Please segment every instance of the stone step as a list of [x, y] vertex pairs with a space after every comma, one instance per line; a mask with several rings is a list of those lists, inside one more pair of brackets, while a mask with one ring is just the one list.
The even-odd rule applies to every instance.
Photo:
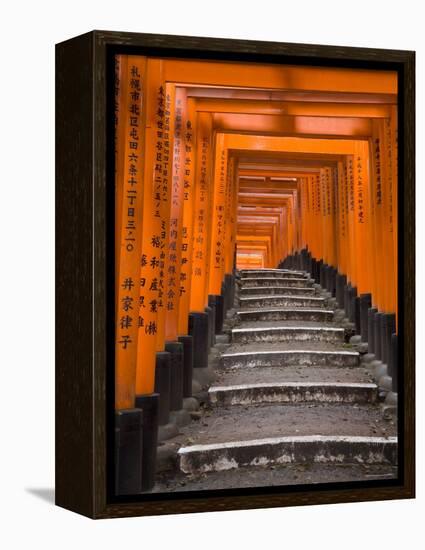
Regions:
[[239, 302], [241, 307], [254, 307], [258, 308], [265, 307], [304, 307], [311, 308], [324, 307], [324, 298], [321, 297], [305, 296], [275, 295], [263, 296], [254, 296], [240, 297]]
[[357, 463], [372, 464], [389, 462], [394, 464], [397, 460], [397, 425], [383, 420], [379, 404], [328, 403], [275, 403], [213, 407], [203, 418], [201, 431], [197, 423], [181, 428], [184, 436], [179, 450], [180, 468], [185, 473], [216, 471], [248, 466], [288, 463], [339, 463], [344, 464]]
[[339, 403], [372, 403], [376, 402], [378, 386], [373, 383], [301, 382], [265, 382], [254, 384], [245, 384], [222, 386], [212, 386], [209, 390], [209, 397], [210, 403], [216, 406], [237, 405], [248, 405], [256, 403], [304, 403], [308, 402]]
[[190, 443], [197, 444], [212, 444], [271, 437], [316, 435], [331, 436], [339, 435], [348, 436], [397, 436], [397, 429], [396, 422], [384, 420], [380, 404], [308, 403], [293, 404], [275, 403], [246, 406], [214, 407], [204, 413], [201, 427], [196, 422], [181, 428], [183, 436], [180, 440], [182, 446], [186, 446]]
[[244, 368], [268, 366], [301, 365], [342, 367], [351, 366], [355, 367], [359, 365], [359, 353], [354, 351], [340, 350], [326, 350], [304, 349], [301, 348], [297, 349], [276, 349], [245, 351], [231, 352], [227, 352], [222, 355], [220, 360], [222, 368]]
[[311, 309], [273, 307], [271, 308], [253, 309], [241, 309], [236, 312], [237, 317], [240, 322], [257, 321], [314, 321], [326, 323], [327, 322], [332, 322], [334, 314], [332, 310], [324, 309]]
[[246, 278], [269, 277], [306, 277], [308, 276], [307, 272], [294, 270], [276, 269], [253, 269], [249, 270], [241, 270], [240, 274], [242, 278]]
[[312, 463], [377, 464], [394, 464], [397, 460], [397, 437], [374, 437], [335, 435], [309, 435], [305, 436], [287, 436], [246, 440], [227, 442], [215, 444], [200, 444], [180, 448], [178, 452], [180, 468], [183, 473], [202, 473], [227, 470], [247, 466], [263, 466], [277, 464]]
[[217, 377], [213, 385], [230, 386], [248, 384], [252, 385], [276, 383], [294, 383], [299, 382], [315, 384], [322, 383], [343, 383], [347, 384], [358, 383], [375, 383], [372, 371], [362, 364], [357, 367], [338, 367], [316, 366], [312, 368], [309, 366], [277, 366], [246, 369], [234, 368], [222, 369], [217, 371]]
[[389, 464], [370, 464], [358, 463], [354, 464], [326, 463], [317, 462], [309, 464], [275, 464], [271, 467], [259, 468], [255, 466], [248, 466], [241, 468], [217, 471], [188, 476], [182, 472], [174, 473], [172, 478], [163, 473], [158, 475], [152, 493], [161, 493], [216, 490], [259, 487], [309, 485], [329, 483], [342, 483], [363, 482], [367, 480], [393, 480], [397, 478], [397, 466]]
[[315, 294], [315, 289], [311, 287], [300, 287], [270, 286], [258, 286], [256, 287], [242, 287], [240, 290], [240, 296], [263, 295], [290, 295], [288, 296], [296, 295], [300, 295], [307, 296]]
[[258, 278], [240, 278], [241, 287], [240, 289], [250, 288], [260, 286], [260, 287], [271, 286], [276, 286], [276, 285], [288, 287], [304, 287], [308, 288], [312, 286], [312, 283], [306, 278], [290, 277], [260, 277]]
[[321, 342], [342, 343], [344, 340], [344, 329], [333, 327], [279, 326], [274, 327], [244, 328], [236, 328], [232, 330], [232, 342], [237, 343], [266, 342]]

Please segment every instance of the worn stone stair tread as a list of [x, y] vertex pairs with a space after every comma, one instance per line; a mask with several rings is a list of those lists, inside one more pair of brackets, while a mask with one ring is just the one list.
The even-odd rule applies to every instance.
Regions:
[[306, 274], [290, 272], [282, 273], [277, 273], [270, 272], [268, 273], [260, 273], [244, 274], [239, 280], [241, 284], [254, 280], [274, 279], [275, 281], [282, 280], [288, 280], [292, 279], [300, 281], [310, 281], [309, 277]]
[[394, 422], [383, 420], [381, 408], [374, 404], [274, 404], [221, 406], [214, 409], [205, 417], [201, 427], [191, 425], [186, 427], [184, 433], [187, 439], [182, 441], [178, 452], [180, 469], [186, 473], [194, 473], [225, 470], [249, 466], [261, 466], [277, 464], [306, 463], [397, 463], [397, 429]]
[[241, 269], [240, 268], [239, 273], [252, 273], [260, 271], [262, 272], [265, 271], [274, 271], [282, 273], [307, 273], [301, 269], [289, 269], [281, 267], [263, 267], [261, 268]]
[[279, 286], [295, 288], [314, 288], [312, 284], [309, 279], [296, 277], [261, 277], [256, 278], [248, 278], [240, 280], [240, 290], [249, 288], [249, 289], [265, 287], [270, 287]]
[[157, 482], [152, 493], [212, 490], [259, 487], [282, 486], [305, 484], [330, 483], [344, 483], [368, 480], [397, 478], [397, 467], [390, 464], [367, 464], [363, 463], [351, 464], [332, 463], [292, 464], [284, 464], [268, 465], [262, 466], [246, 466], [235, 469], [224, 470], [190, 475], [182, 473], [178, 474], [171, 480], [164, 474], [157, 476]]
[[258, 308], [250, 307], [244, 307], [241, 305], [236, 312], [239, 322], [248, 322], [249, 320], [256, 322], [271, 320], [275, 321], [285, 319], [300, 321], [306, 319], [326, 323], [332, 322], [334, 314], [333, 310], [322, 307], [318, 308], [306, 307], [270, 306]]
[[316, 313], [316, 312], [321, 314], [325, 313], [334, 314], [333, 310], [329, 309], [318, 308], [310, 307], [300, 308], [280, 306], [278, 305], [276, 306], [269, 306], [266, 308], [255, 308], [245, 307], [241, 306], [237, 308], [236, 314], [244, 313], [249, 314], [257, 312], [279, 312], [310, 313], [308, 312]]
[[295, 366], [273, 367], [261, 367], [253, 369], [232, 368], [219, 370], [215, 385], [225, 385], [254, 384], [280, 382], [301, 382], [318, 383], [322, 382], [353, 383], [373, 383], [374, 379], [370, 371], [366, 368], [361, 366], [357, 367], [341, 367], [337, 370], [333, 367], [316, 366], [316, 367], [293, 365]]
[[277, 300], [281, 298], [289, 298], [292, 300], [296, 301], [309, 300], [318, 304], [324, 302], [324, 298], [320, 296], [313, 296], [309, 294], [303, 295], [273, 294], [275, 295], [266, 294], [262, 294], [264, 295], [259, 294], [254, 296], [240, 296], [240, 301], [242, 302], [249, 303], [259, 299], [264, 299]]
[[323, 382], [325, 381], [313, 382], [300, 381], [294, 382], [275, 382], [263, 382], [251, 384], [245, 383], [237, 385], [214, 385], [209, 388], [209, 401], [213, 406], [242, 405], [248, 405], [258, 403], [288, 403], [292, 404], [305, 403], [373, 403], [377, 401], [378, 386], [374, 383]]
[[287, 295], [275, 294], [277, 295], [264, 295], [239, 297], [239, 305], [242, 307], [253, 307], [258, 308], [274, 306], [292, 307], [293, 308], [297, 307], [318, 308], [325, 306], [325, 299], [322, 297], [313, 296]]
[[334, 342], [343, 343], [345, 330], [341, 327], [305, 326], [276, 326], [274, 327], [238, 327], [231, 330], [232, 342], [237, 343], [266, 342], [281, 341], [279, 342], [291, 343], [296, 341], [301, 343], [313, 341], [316, 342]]
[[298, 342], [256, 342], [244, 344], [234, 343], [231, 344], [223, 355], [246, 353], [256, 353], [280, 351], [283, 352], [292, 350], [324, 352], [331, 351], [358, 354], [350, 344], [345, 345], [340, 343], [336, 344], [327, 342], [315, 342], [307, 341], [302, 343]]
[[349, 404], [275, 404], [223, 407], [213, 408], [208, 416], [204, 417], [206, 426], [200, 428], [199, 424], [193, 423], [181, 429], [188, 439], [188, 443], [181, 446], [219, 444], [254, 440], [266, 438], [311, 436], [374, 437], [397, 436], [397, 430], [394, 424], [383, 420], [380, 406], [372, 404], [355, 405]]
[[252, 368], [275, 367], [291, 365], [302, 365], [338, 367], [358, 367], [361, 355], [350, 347], [330, 342], [307, 342], [257, 342], [241, 344], [233, 342], [221, 356], [219, 365], [223, 368], [235, 367], [244, 368]]
[[292, 272], [288, 271], [286, 272], [254, 272], [247, 274], [242, 274], [238, 281], [246, 281], [254, 279], [267, 279], [274, 280], [278, 279], [282, 277], [302, 279], [308, 279], [309, 275], [305, 273], [301, 272]]
[[259, 269], [245, 270], [241, 270], [240, 275], [241, 273], [241, 278], [246, 278], [252, 276], [264, 275], [275, 276], [283, 275], [292, 276], [298, 276], [307, 277], [308, 273], [304, 271], [300, 270], [276, 269], [268, 268], [266, 269]]
[[228, 442], [219, 444], [196, 445], [179, 449], [178, 453], [180, 468], [184, 473], [220, 471], [249, 466], [262, 466], [279, 464], [310, 463], [396, 463], [397, 459], [397, 437], [378, 437], [337, 435], [337, 436], [312, 435], [306, 436], [278, 437]]
[[275, 328], [298, 327], [302, 328], [306, 327], [317, 328], [342, 328], [340, 323], [335, 322], [331, 321], [324, 323], [320, 321], [300, 320], [272, 320], [268, 321], [267, 320], [263, 321], [242, 321], [236, 326], [233, 328], [242, 329], [262, 329]]
[[[289, 348], [285, 349], [273, 349], [258, 351], [248, 351], [232, 352], [223, 354], [220, 359], [220, 366], [226, 368], [230, 367], [251, 368], [257, 368], [266, 366], [303, 365], [310, 365], [311, 367], [322, 366], [333, 366], [337, 368], [344, 366], [358, 367], [360, 360], [360, 356], [358, 352], [342, 350], [320, 350], [306, 349], [303, 342], [298, 342], [298, 347], [292, 348], [293, 344], [288, 344]], [[286, 345], [285, 341], [277, 343], [282, 344]], [[329, 345], [326, 341], [320, 343]], [[261, 345], [266, 344], [261, 341]], [[248, 346], [253, 344], [245, 344]]]
[[315, 289], [313, 287], [279, 286], [273, 286], [264, 286], [242, 287], [240, 290], [240, 296], [257, 296], [261, 295], [265, 296], [272, 295], [272, 296], [279, 295], [304, 295], [310, 297], [315, 294]]

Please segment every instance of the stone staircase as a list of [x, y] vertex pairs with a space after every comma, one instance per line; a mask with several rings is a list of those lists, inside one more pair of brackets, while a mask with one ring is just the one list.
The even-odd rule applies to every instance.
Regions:
[[[208, 400], [197, 419], [182, 429], [177, 456], [177, 464], [180, 471], [176, 491], [183, 487], [196, 489], [246, 486], [255, 484], [304, 483], [341, 479], [345, 481], [396, 476], [397, 442], [395, 420], [383, 416], [376, 383], [357, 349], [348, 343], [349, 335], [335, 318], [332, 305], [305, 272], [280, 269], [241, 271], [239, 281], [238, 306], [231, 314], [228, 324], [228, 338], [222, 338], [215, 359], [216, 380], [208, 387]], [[293, 479], [288, 479], [288, 472], [297, 469]], [[173, 490], [173, 483], [168, 479], [167, 490]]]

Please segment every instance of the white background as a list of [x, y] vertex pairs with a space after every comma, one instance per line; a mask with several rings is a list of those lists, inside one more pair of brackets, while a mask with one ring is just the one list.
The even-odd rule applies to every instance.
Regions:
[[[152, 0], [148, 2], [123, 0], [19, 1], [2, 2], [0, 23], [1, 57], [0, 174], [1, 298], [0, 303], [1, 341], [0, 400], [0, 547], [7, 549], [26, 547], [52, 549], [148, 547], [177, 549], [184, 548], [283, 548], [293, 544], [298, 548], [334, 549], [423, 547], [424, 460], [423, 437], [424, 404], [423, 347], [419, 345], [417, 358], [418, 493], [417, 500], [233, 512], [100, 521], [94, 522], [53, 506], [52, 501], [54, 478], [54, 43], [93, 29], [159, 33], [417, 50], [418, 174], [418, 281], [424, 281], [424, 270], [420, 244], [424, 236], [423, 160], [424, 156], [424, 20], [420, 0], [376, 1], [294, 1]], [[424, 342], [423, 293], [418, 287], [418, 343]]]

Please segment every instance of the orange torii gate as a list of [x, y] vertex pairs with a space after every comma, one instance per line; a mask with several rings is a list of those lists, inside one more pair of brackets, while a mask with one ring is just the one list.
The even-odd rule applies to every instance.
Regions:
[[[365, 90], [370, 94], [381, 94], [387, 96], [380, 101], [389, 101], [389, 97], [396, 91], [396, 82], [392, 73], [387, 73], [384, 78], [373, 79], [373, 73], [368, 72], [340, 73], [330, 70], [328, 76], [329, 80], [325, 86], [326, 90], [336, 89], [340, 92], [359, 93], [359, 88], [350, 84], [351, 77], [354, 73], [358, 79], [368, 81], [361, 91], [364, 95]], [[229, 78], [235, 85], [233, 69], [228, 63], [226, 67], [219, 63], [211, 63], [206, 66], [198, 62], [192, 62], [185, 66], [185, 73], [181, 72], [185, 62], [174, 61], [167, 65], [167, 78], [181, 83], [182, 74], [195, 73], [197, 82], [202, 82], [211, 85], [218, 83], [214, 74], [215, 70], [224, 70], [220, 75], [220, 85], [224, 84], [222, 77], [226, 80], [226, 84], [232, 84], [225, 79]], [[256, 85], [262, 84], [276, 88], [282, 87], [285, 78], [291, 78], [291, 88], [301, 90], [306, 86], [306, 81], [311, 86], [314, 80], [316, 89], [323, 89], [323, 84], [317, 81], [318, 72], [291, 67], [286, 69], [284, 77], [280, 71], [275, 71], [273, 67], [268, 67], [256, 77]], [[237, 86], [248, 85], [249, 75], [242, 71], [237, 74]], [[212, 286], [217, 289], [217, 278], [212, 278]], [[311, 122], [307, 120], [307, 128], [311, 128]], [[365, 96], [362, 100], [372, 100]], [[352, 123], [357, 124], [358, 120]], [[363, 135], [366, 130], [362, 130]]]
[[277, 259], [277, 263], [283, 260], [287, 254], [287, 251], [284, 242], [283, 236], [286, 232], [285, 222], [286, 218], [286, 206], [272, 207], [260, 207], [258, 206], [251, 209], [244, 207], [238, 209], [238, 236], [240, 235], [243, 228], [241, 225], [244, 221], [270, 220], [276, 224], [276, 231], [279, 238], [276, 239], [275, 248], [275, 252]]
[[[294, 233], [288, 225], [290, 220], [288, 213], [289, 209], [293, 207], [293, 194], [279, 195], [274, 197], [270, 200], [259, 198], [256, 194], [251, 197], [240, 197], [240, 204], [249, 204], [249, 201], [256, 202], [261, 206], [272, 205], [280, 208], [281, 215], [279, 220], [274, 211], [267, 219], [267, 215], [264, 210], [249, 212], [238, 212], [238, 251], [239, 249], [239, 237], [241, 233], [241, 223], [250, 221], [250, 227], [253, 227], [253, 232], [257, 232], [257, 228], [266, 226], [268, 228], [273, 240], [273, 253], [267, 263], [267, 267], [273, 267], [289, 253], [289, 250], [293, 251], [293, 244], [291, 240]], [[272, 209], [277, 211], [277, 208]]]
[[[304, 94], [297, 100], [287, 101], [275, 98], [276, 93], [266, 95], [263, 91], [256, 92], [260, 99], [243, 99], [245, 89], [240, 90], [216, 89], [213, 97], [209, 97], [212, 88], [194, 88], [186, 86], [187, 96], [195, 100], [198, 110], [212, 113], [214, 119], [224, 113], [241, 114], [273, 115], [298, 117], [366, 118], [370, 119], [391, 118], [394, 114], [394, 107], [397, 103], [397, 97], [383, 99], [378, 103], [380, 95], [370, 93], [367, 100], [362, 94], [361, 99], [356, 99], [356, 94], [351, 94], [349, 98], [345, 96], [342, 102], [337, 103], [329, 100], [322, 96], [320, 101], [313, 102]], [[223, 97], [217, 98], [217, 92], [221, 93]], [[370, 103], [373, 97], [375, 102]]]
[[[393, 74], [369, 71], [295, 67], [256, 66], [255, 77], [251, 67], [243, 64], [152, 59], [141, 56], [118, 56], [117, 61], [116, 112], [116, 410], [138, 406], [152, 423], [167, 424], [171, 411], [181, 410], [183, 397], [191, 394], [193, 345], [197, 367], [206, 366], [207, 351], [230, 299], [236, 242], [247, 259], [267, 266], [303, 252], [330, 273], [347, 278], [348, 291], [367, 295], [388, 324], [396, 313], [397, 259], [396, 135], [397, 125], [394, 97], [398, 87]], [[286, 169], [270, 170], [262, 181], [254, 178], [262, 172], [244, 168], [244, 160], [259, 154], [263, 168], [277, 155], [286, 159]], [[281, 210], [278, 216], [266, 211], [240, 215], [237, 203]], [[155, 429], [144, 435], [149, 454], [154, 452]], [[272, 179], [293, 178], [294, 182], [281, 185]], [[147, 485], [152, 473], [145, 472]]]
[[[213, 277], [211, 281], [211, 286], [213, 290], [215, 292], [218, 286], [217, 277], [214, 279]], [[370, 127], [368, 126], [366, 130], [364, 129], [359, 133], [363, 134], [366, 133], [370, 131]], [[355, 130], [353, 129], [352, 129], [347, 133], [355, 134]], [[353, 120], [354, 121], [350, 121], [354, 124], [356, 124], [357, 121]], [[309, 129], [311, 132], [311, 127]], [[344, 122], [346, 121], [341, 121]], [[364, 122], [363, 125], [364, 127]]]
[[[349, 248], [352, 259], [349, 272], [353, 285], [358, 286], [361, 293], [375, 290], [374, 301], [379, 309], [384, 308], [384, 303], [380, 298], [366, 269], [362, 269], [358, 274], [354, 268], [359, 264], [359, 252], [360, 248], [364, 256], [368, 257], [368, 251], [371, 241], [365, 228], [368, 222], [365, 222], [365, 215], [367, 211], [367, 196], [370, 192], [369, 185], [365, 173], [368, 169], [370, 163], [366, 143], [362, 141], [351, 142], [352, 150], [347, 149], [348, 141], [338, 141], [338, 148], [330, 151], [331, 143], [327, 140], [327, 145], [323, 152], [333, 152], [337, 154], [352, 153], [347, 155], [345, 165], [349, 184], [350, 204], [348, 215], [348, 224], [351, 229], [350, 234]], [[329, 223], [333, 224], [332, 217], [333, 206], [329, 180], [330, 172], [321, 172], [321, 182], [316, 182], [316, 189], [312, 189], [310, 194], [313, 199], [315, 194], [317, 204], [324, 206], [324, 202], [319, 193], [319, 187], [322, 192], [325, 187], [325, 194], [331, 207], [327, 206], [326, 216], [330, 216], [331, 220], [325, 220], [326, 231], [329, 231]], [[380, 222], [369, 217], [368, 221], [375, 225]], [[381, 286], [385, 276], [385, 270], [381, 270]], [[302, 140], [298, 139], [294, 141], [297, 150]], [[396, 264], [392, 261], [390, 268], [394, 274]], [[390, 291], [394, 301], [393, 306], [395, 310], [395, 293]], [[388, 250], [393, 244], [393, 239], [387, 244]], [[229, 134], [228, 139], [234, 139], [234, 134]], [[354, 170], [354, 156], [356, 160], [356, 170]], [[377, 233], [382, 236], [382, 227]], [[254, 140], [258, 147], [258, 136]], [[393, 209], [395, 201], [390, 201]], [[253, 149], [250, 144], [246, 148]], [[391, 283], [394, 291], [394, 282]], [[386, 214], [390, 216], [389, 209]]]

